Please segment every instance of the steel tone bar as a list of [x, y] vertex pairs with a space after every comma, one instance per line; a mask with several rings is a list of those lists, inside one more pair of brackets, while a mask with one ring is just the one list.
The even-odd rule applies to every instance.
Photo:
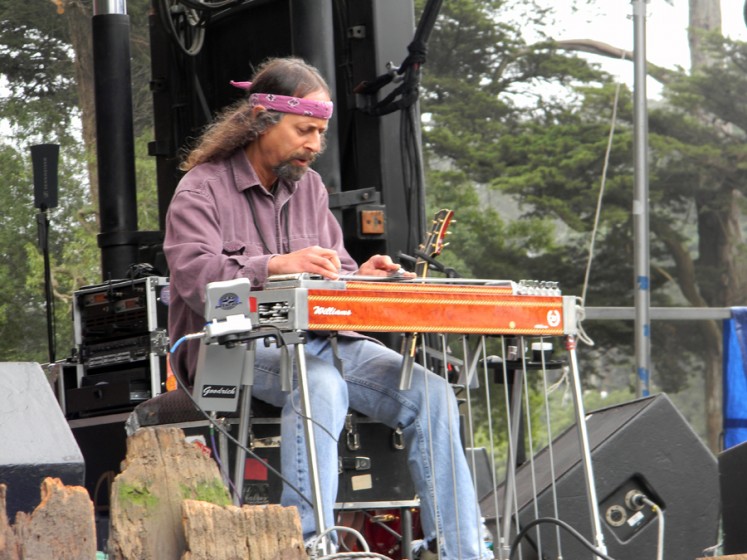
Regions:
[[94, 0], [93, 5], [93, 14], [96, 15], [122, 14], [126, 14], [127, 12], [126, 0]]

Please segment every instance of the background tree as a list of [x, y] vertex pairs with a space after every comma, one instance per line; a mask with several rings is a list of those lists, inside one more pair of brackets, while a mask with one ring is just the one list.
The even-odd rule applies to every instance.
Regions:
[[[478, 3], [466, 1], [446, 4], [437, 30], [432, 35], [423, 108], [429, 117], [425, 137], [430, 156], [449, 172], [435, 171], [431, 193], [436, 200], [472, 181], [503, 193], [500, 214], [533, 219], [556, 232], [557, 240], [543, 250], [536, 247], [511, 254], [484, 251], [468, 272], [478, 277], [490, 272], [483, 263], [503, 261], [503, 275], [539, 274], [532, 277], [560, 279], [566, 293], [581, 293], [585, 260], [584, 251], [591, 231], [609, 131], [615, 88], [609, 77], [571, 55], [561, 53], [551, 41], [523, 45], [518, 29], [505, 24], [500, 14], [506, 2]], [[657, 73], [666, 79], [665, 104], [650, 111], [652, 305], [730, 306], [740, 303], [743, 284], [740, 198], [744, 177], [744, 131], [738, 93], [744, 86], [744, 68], [738, 44], [721, 42], [712, 7], [692, 6], [692, 28], [711, 29], [711, 36], [691, 29], [691, 47], [695, 52], [692, 74], [677, 70]], [[632, 148], [633, 134], [631, 93], [622, 87], [618, 110], [618, 121], [610, 155], [603, 212], [586, 305], [631, 305], [633, 282], [632, 200], [633, 184]], [[708, 443], [716, 451], [720, 432], [720, 337], [716, 323], [700, 322], [694, 325], [657, 323], [652, 326], [656, 389], [676, 392], [698, 377], [705, 377]], [[632, 380], [631, 339], [629, 326], [595, 324], [592, 331], [598, 348], [584, 349], [586, 361], [610, 382], [619, 377]], [[465, 266], [463, 240], [455, 232], [451, 244]], [[513, 246], [504, 239], [502, 248]]]
[[[691, 70], [689, 74], [648, 65], [649, 74], [664, 84], [668, 111], [655, 111], [651, 120], [651, 128], [683, 145], [678, 146], [665, 142], [661, 157], [672, 158], [676, 165], [685, 160], [693, 165], [672, 176], [682, 182], [674, 195], [686, 211], [681, 215], [688, 223], [697, 222], [695, 232], [674, 229], [661, 218], [651, 222], [652, 232], [671, 255], [672, 265], [669, 269], [659, 268], [658, 273], [672, 275], [686, 304], [696, 307], [728, 307], [743, 304], [745, 281], [742, 228], [743, 164], [744, 106], [739, 92], [744, 83], [744, 45], [724, 40], [721, 34], [721, 8], [719, 0], [690, 0], [688, 37]], [[711, 449], [718, 449], [721, 430], [721, 376], [722, 366], [721, 325], [712, 321], [699, 323], [696, 329], [691, 325], [665, 326], [663, 330], [686, 338], [699, 348], [700, 367], [704, 373], [705, 408], [708, 439]], [[565, 47], [617, 58], [633, 59], [633, 53], [627, 53], [598, 41], [564, 43]], [[690, 249], [692, 237], [697, 237], [697, 252]]]
[[[45, 142], [60, 144], [60, 162], [59, 207], [50, 211], [50, 256], [57, 325], [58, 357], [66, 357], [72, 345], [71, 303], [73, 291], [100, 280], [100, 254], [96, 241], [98, 230], [98, 189], [95, 160], [95, 116], [92, 63], [90, 2], [71, 0], [28, 2], [21, 0], [0, 0], [0, 83], [4, 84], [0, 103], [0, 120], [4, 133], [0, 142], [0, 164], [7, 187], [4, 191], [3, 227], [0, 236], [7, 236], [0, 275], [7, 279], [0, 287], [0, 295], [5, 303], [1, 329], [8, 334], [0, 340], [0, 355], [4, 360], [46, 361], [44, 294], [42, 256], [37, 246], [30, 154], [30, 145]], [[147, 0], [130, 0], [128, 4], [132, 33], [133, 92], [137, 143], [137, 168], [141, 209], [141, 226], [157, 230], [158, 218], [154, 213], [156, 193], [153, 160], [146, 155], [146, 139], [152, 138], [149, 125], [152, 121], [149, 90], [149, 50], [147, 36]]]
[[[425, 139], [428, 153], [439, 166], [429, 188], [434, 204], [459, 204], [459, 222], [451, 239], [455, 269], [468, 276], [558, 279], [567, 293], [580, 293], [584, 259], [608, 134], [614, 84], [599, 69], [557, 47], [541, 30], [549, 11], [538, 2], [456, 0], [445, 3], [430, 45], [422, 107], [426, 114]], [[741, 206], [744, 162], [744, 107], [739, 93], [744, 90], [744, 53], [741, 44], [719, 41], [718, 0], [693, 0], [690, 5], [692, 72], [655, 70], [660, 79], [666, 79], [666, 106], [651, 111], [652, 270], [653, 304], [738, 305], [744, 284]], [[63, 145], [62, 207], [53, 214], [53, 275], [60, 304], [77, 287], [96, 280], [97, 184], [95, 165], [90, 5], [79, 0], [32, 1], [0, 0], [0, 73], [5, 89], [0, 104], [0, 118], [11, 132], [4, 138], [2, 157], [16, 190], [7, 207], [19, 232], [26, 232], [25, 255], [15, 252], [5, 275], [22, 275], [25, 292], [14, 292], [9, 283], [5, 296], [33, 300], [40, 291], [40, 256], [34, 248], [34, 213], [23, 193], [31, 184], [28, 146], [41, 141], [56, 141]], [[587, 305], [628, 305], [632, 298], [632, 249], [630, 218], [632, 183], [632, 126], [630, 93], [623, 88], [617, 129], [611, 154], [603, 219]], [[706, 370], [709, 443], [714, 447], [719, 432], [720, 342], [717, 325], [680, 325], [654, 327], [656, 381], [662, 390], [678, 389], [687, 382], [683, 371]], [[150, 136], [150, 97], [148, 91], [147, 0], [130, 0], [135, 111], [140, 199], [156, 197], [151, 162], [145, 163], [145, 142]], [[590, 362], [629, 381], [628, 369], [619, 365], [630, 348], [629, 325], [593, 325], [598, 347], [586, 351]], [[154, 229], [156, 215], [146, 213], [141, 228]], [[543, 40], [525, 41], [521, 31], [530, 30]], [[27, 357], [8, 344], [8, 357]], [[668, 346], [678, 339], [689, 342], [674, 351]], [[484, 211], [487, 204], [499, 200], [494, 210]], [[10, 321], [23, 315], [8, 313]]]
[[[581, 59], [553, 49], [550, 42], [528, 44], [522, 37], [523, 24], [540, 27], [540, 21], [525, 23], [529, 16], [515, 19], [507, 9], [516, 5], [498, 1], [482, 3], [467, 0], [445, 3], [430, 40], [421, 107], [425, 116], [424, 136], [428, 167], [428, 193], [430, 205], [455, 209], [455, 225], [451, 227], [450, 244], [439, 259], [466, 277], [558, 280], [566, 294], [576, 294], [584, 276], [585, 244], [582, 236], [564, 224], [550, 211], [509, 192], [488, 188], [497, 177], [511, 177], [511, 167], [521, 167], [528, 184], [547, 188], [570, 181], [579, 188], [596, 175], [578, 177], [567, 173], [572, 167], [602, 162], [607, 134], [606, 122], [599, 119], [586, 123], [579, 114], [578, 103], [584, 98], [569, 87], [580, 83], [605, 84], [607, 76]], [[475, 402], [483, 402], [482, 393], [490, 389], [497, 440], [505, 436], [504, 410], [500, 387], [481, 387]], [[572, 401], [563, 398], [561, 390], [553, 400], [559, 424], [571, 422]], [[486, 409], [474, 407], [477, 446], [485, 444]], [[552, 154], [569, 152], [586, 141], [586, 151], [577, 151], [574, 160], [559, 168]], [[583, 223], [583, 218], [564, 211], [561, 199], [550, 205], [573, 224]], [[531, 406], [532, 426], [540, 431], [539, 415], [545, 407]], [[530, 376], [529, 383], [535, 391], [541, 390], [539, 376]], [[630, 399], [628, 384], [624, 384], [616, 399]], [[501, 347], [494, 341], [487, 353], [501, 354]], [[522, 160], [521, 153], [533, 152], [534, 161]], [[610, 272], [609, 281], [619, 283], [619, 274]], [[547, 204], [550, 201], [541, 191], [534, 194]], [[535, 444], [544, 441], [539, 432], [533, 434]], [[540, 19], [547, 15], [531, 10]], [[580, 198], [589, 199], [588, 189]], [[531, 397], [537, 405], [538, 392]]]

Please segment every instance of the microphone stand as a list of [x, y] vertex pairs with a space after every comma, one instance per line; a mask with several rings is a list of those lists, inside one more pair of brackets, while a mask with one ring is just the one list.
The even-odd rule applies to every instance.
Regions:
[[44, 261], [45, 296], [47, 323], [48, 349], [49, 362], [50, 366], [56, 362], [56, 353], [53, 304], [53, 296], [51, 278], [51, 272], [48, 241], [49, 221], [48, 214], [46, 206], [42, 205], [40, 211], [37, 215], [37, 219], [39, 239], [39, 247], [42, 252]]

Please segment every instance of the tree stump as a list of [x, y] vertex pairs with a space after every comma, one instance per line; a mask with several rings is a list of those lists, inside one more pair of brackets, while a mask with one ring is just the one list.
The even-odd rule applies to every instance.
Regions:
[[10, 524], [7, 516], [6, 501], [7, 488], [5, 484], [0, 484], [0, 560], [19, 560], [18, 550], [16, 544], [15, 534]]
[[0, 484], [0, 560], [94, 560], [96, 556], [96, 538], [93, 505], [85, 488], [65, 486], [58, 478], [46, 478], [41, 485], [41, 501], [31, 514], [20, 512], [16, 515], [15, 525], [11, 528], [8, 523], [5, 500], [5, 486]]
[[195, 499], [222, 505], [230, 505], [229, 494], [221, 478], [217, 464], [195, 445], [187, 442], [181, 429], [173, 427], [147, 427], [139, 430], [127, 440], [127, 455], [121, 472], [114, 480], [110, 505], [111, 526], [108, 552], [111, 560], [178, 560], [186, 549], [182, 518], [182, 500]]
[[183, 505], [184, 526], [188, 549], [180, 560], [301, 560], [307, 558], [304, 546], [298, 511], [294, 508], [285, 508], [278, 505], [258, 506], [228, 506], [222, 507], [207, 503], [190, 500], [184, 500]]
[[275, 506], [238, 508], [232, 505], [217, 464], [195, 445], [187, 442], [181, 429], [173, 427], [147, 427], [137, 431], [127, 442], [127, 455], [121, 472], [114, 480], [110, 503], [111, 527], [108, 553], [111, 560], [218, 560], [222, 559], [271, 560], [293, 560], [306, 557], [297, 509]]

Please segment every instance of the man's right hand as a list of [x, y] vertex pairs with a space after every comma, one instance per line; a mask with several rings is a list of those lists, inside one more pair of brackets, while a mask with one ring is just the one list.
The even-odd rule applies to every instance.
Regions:
[[332, 279], [337, 279], [342, 266], [336, 251], [318, 246], [312, 246], [291, 253], [273, 256], [268, 263], [268, 275], [304, 273], [318, 274], [325, 278]]

